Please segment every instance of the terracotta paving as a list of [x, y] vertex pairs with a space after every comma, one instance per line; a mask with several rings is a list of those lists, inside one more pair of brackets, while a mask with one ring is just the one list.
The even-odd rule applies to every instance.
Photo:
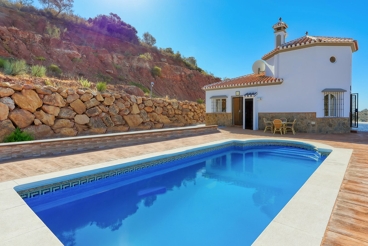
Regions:
[[[360, 132], [358, 133], [321, 135], [323, 134], [308, 134], [298, 133], [295, 135], [288, 134], [282, 137], [303, 141], [304, 140], [323, 143], [339, 148], [344, 148], [353, 149], [353, 153], [350, 161], [334, 208], [321, 245], [368, 245], [368, 136], [368, 132]], [[274, 135], [268, 132], [243, 130], [235, 127], [220, 129], [218, 133], [145, 144], [88, 152], [65, 155], [53, 156], [23, 160], [16, 160], [0, 163], [0, 182], [57, 171], [119, 159], [168, 150], [181, 147], [197, 145], [230, 138], [235, 139], [264, 138], [281, 138], [280, 135]]]

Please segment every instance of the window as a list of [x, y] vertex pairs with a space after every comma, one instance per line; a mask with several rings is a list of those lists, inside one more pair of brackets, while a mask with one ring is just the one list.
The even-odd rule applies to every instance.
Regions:
[[343, 90], [341, 91], [336, 91], [342, 89], [336, 89], [333, 91], [325, 91], [324, 89], [324, 116], [327, 117], [343, 117], [344, 111], [344, 95]]
[[335, 63], [336, 62], [336, 58], [333, 56], [330, 57], [330, 62], [333, 63]]
[[212, 99], [212, 111], [215, 112], [226, 112], [226, 98], [218, 98], [216, 99]]

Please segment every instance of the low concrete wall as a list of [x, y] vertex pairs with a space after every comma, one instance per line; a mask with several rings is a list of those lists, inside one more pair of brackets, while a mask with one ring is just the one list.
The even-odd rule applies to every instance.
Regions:
[[[316, 118], [316, 113], [314, 112], [300, 113], [297, 112], [293, 113], [258, 113], [258, 122], [259, 122], [258, 126], [260, 130], [264, 129], [264, 125], [263, 118], [270, 120], [276, 119], [285, 118], [289, 121], [296, 119], [296, 122], [294, 128], [296, 132], [311, 133], [350, 133], [350, 123], [349, 118], [338, 118], [334, 117], [328, 118]], [[316, 124], [312, 124], [313, 121]]]
[[98, 135], [86, 136], [67, 138], [53, 139], [11, 143], [0, 143], [0, 162], [11, 159], [37, 157], [64, 154], [75, 152], [88, 151], [126, 146], [166, 140], [184, 137], [215, 133], [218, 131], [216, 125], [210, 126], [201, 126], [185, 127], [133, 132], [121, 133]]
[[233, 124], [232, 113], [206, 113], [205, 120], [206, 125], [211, 125], [228, 126], [232, 126]]

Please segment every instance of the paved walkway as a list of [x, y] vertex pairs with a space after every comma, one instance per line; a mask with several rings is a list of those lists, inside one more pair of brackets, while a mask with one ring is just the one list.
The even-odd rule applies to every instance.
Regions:
[[0, 182], [42, 174], [108, 161], [162, 151], [182, 147], [202, 144], [224, 139], [275, 138], [286, 138], [298, 140], [305, 140], [323, 143], [339, 148], [348, 148], [354, 150], [347, 170], [332, 214], [323, 240], [322, 245], [368, 245], [368, 136], [368, 132], [344, 134], [334, 134], [324, 135], [299, 133], [294, 136], [290, 134], [284, 136], [274, 135], [268, 132], [243, 130], [235, 127], [221, 128], [218, 133], [145, 144], [126, 147], [118, 147], [113, 149], [73, 154], [62, 156], [54, 156], [0, 163]]

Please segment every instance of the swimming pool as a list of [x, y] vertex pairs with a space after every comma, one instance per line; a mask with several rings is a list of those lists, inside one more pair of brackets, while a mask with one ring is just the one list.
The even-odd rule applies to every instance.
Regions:
[[[49, 184], [41, 188], [23, 189], [17, 188], [28, 204], [65, 245], [77, 245], [99, 244], [112, 245], [250, 245], [318, 167], [325, 157], [320, 155], [311, 145], [287, 142], [283, 144], [289, 146], [279, 146], [281, 142], [247, 142], [237, 141], [181, 154], [173, 156], [163, 156], [144, 163], [132, 163], [126, 167], [99, 171], [80, 177], [69, 182], [59, 183], [53, 186]], [[73, 181], [77, 186], [66, 189], [56, 188], [73, 186]], [[96, 180], [101, 173], [107, 177]], [[95, 175], [95, 181], [87, 183]]]

